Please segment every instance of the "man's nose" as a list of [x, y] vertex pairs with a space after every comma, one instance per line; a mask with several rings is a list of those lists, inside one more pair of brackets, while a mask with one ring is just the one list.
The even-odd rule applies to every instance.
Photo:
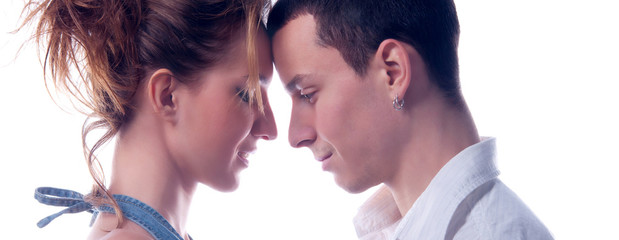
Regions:
[[298, 111], [302, 109], [300, 109], [293, 106], [290, 120], [289, 131], [289, 142], [292, 147], [298, 148], [303, 147], [307, 147], [314, 143], [316, 139], [317, 135], [313, 125], [313, 117], [309, 116], [311, 114], [307, 112]]

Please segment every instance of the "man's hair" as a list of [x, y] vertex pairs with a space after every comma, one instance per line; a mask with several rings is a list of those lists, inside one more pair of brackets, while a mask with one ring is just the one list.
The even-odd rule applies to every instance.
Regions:
[[447, 98], [460, 103], [459, 75], [457, 50], [459, 37], [459, 24], [455, 7], [453, 0], [278, 0], [268, 17], [267, 28], [268, 34], [272, 37], [289, 22], [302, 15], [308, 14], [313, 16], [316, 22], [317, 44], [326, 47], [333, 47], [339, 51], [346, 62], [361, 76], [365, 75], [369, 59], [375, 53], [382, 41], [386, 39], [395, 39], [409, 44], [416, 49], [424, 60], [431, 79], [443, 92]]

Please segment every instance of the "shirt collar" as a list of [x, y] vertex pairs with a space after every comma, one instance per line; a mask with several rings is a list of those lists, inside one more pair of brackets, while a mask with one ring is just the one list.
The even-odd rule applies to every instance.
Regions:
[[423, 234], [424, 238], [431, 239], [443, 239], [452, 215], [462, 200], [471, 192], [484, 183], [497, 177], [499, 173], [495, 163], [495, 138], [485, 138], [480, 142], [465, 149], [459, 153], [443, 166], [401, 221], [396, 230], [394, 235], [397, 239], [403, 236], [414, 236], [418, 234]]
[[396, 223], [402, 218], [391, 192], [386, 185], [382, 185], [359, 209], [357, 215], [352, 219], [359, 239], [371, 239], [373, 236], [383, 234], [384, 231], [389, 236], [391, 236], [396, 227]]

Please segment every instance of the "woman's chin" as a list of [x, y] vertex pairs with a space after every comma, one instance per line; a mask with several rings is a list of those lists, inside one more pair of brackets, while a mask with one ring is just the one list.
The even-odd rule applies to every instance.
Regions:
[[235, 175], [224, 178], [223, 177], [219, 179], [218, 180], [217, 182], [208, 184], [209, 183], [204, 184], [208, 186], [215, 190], [222, 192], [231, 192], [235, 191], [238, 187], [239, 186], [239, 182], [237, 174], [233, 174]]

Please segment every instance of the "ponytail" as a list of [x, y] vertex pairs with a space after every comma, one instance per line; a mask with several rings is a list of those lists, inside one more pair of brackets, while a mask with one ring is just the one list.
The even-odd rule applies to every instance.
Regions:
[[[44, 63], [45, 83], [49, 90], [50, 83], [56, 89], [68, 94], [92, 112], [84, 123], [82, 135], [82, 143], [88, 168], [95, 183], [91, 193], [86, 197], [93, 205], [110, 204], [115, 209], [118, 219], [118, 224], [122, 224], [122, 213], [114, 198], [106, 189], [104, 175], [95, 153], [102, 145], [114, 136], [131, 111], [130, 100], [135, 93], [139, 80], [139, 62], [135, 38], [139, 26], [142, 13], [141, 1], [107, 0], [103, 1], [91, 0], [46, 0], [40, 3], [30, 1], [25, 8], [36, 6], [26, 17], [24, 24], [41, 15], [34, 36], [39, 46], [46, 45]], [[85, 140], [92, 130], [100, 128], [106, 129], [104, 135], [90, 148]], [[92, 117], [100, 118], [95, 121], [89, 121]]]

